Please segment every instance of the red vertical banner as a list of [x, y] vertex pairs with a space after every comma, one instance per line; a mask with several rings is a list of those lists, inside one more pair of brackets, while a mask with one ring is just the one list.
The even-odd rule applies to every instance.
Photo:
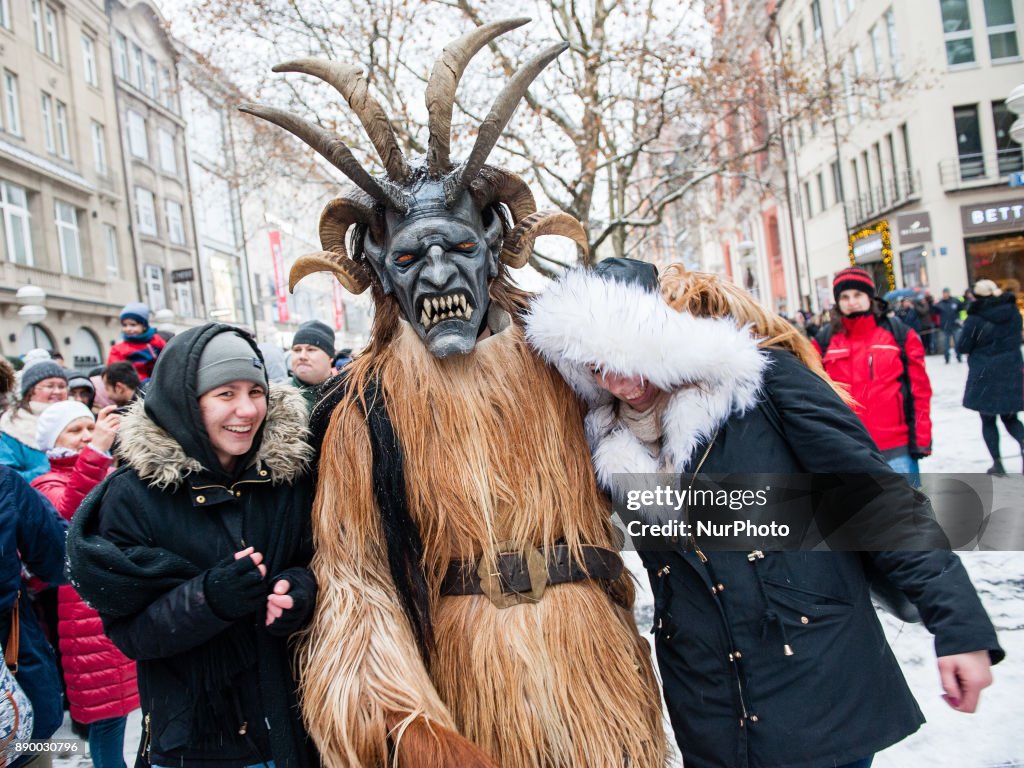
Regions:
[[345, 331], [344, 300], [341, 284], [337, 280], [333, 280], [333, 300], [334, 322], [334, 327], [336, 331]]
[[287, 293], [284, 269], [283, 253], [281, 243], [280, 232], [276, 230], [270, 230], [269, 235], [274, 273], [278, 322], [287, 323], [289, 319], [287, 303]]

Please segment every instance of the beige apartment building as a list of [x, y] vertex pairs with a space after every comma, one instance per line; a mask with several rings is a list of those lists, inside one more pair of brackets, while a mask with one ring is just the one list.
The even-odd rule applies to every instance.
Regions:
[[[68, 365], [86, 369], [105, 360], [107, 348], [119, 339], [118, 312], [125, 302], [137, 297], [137, 283], [130, 238], [130, 208], [124, 195], [123, 170], [110, 59], [111, 40], [103, 0], [78, 0], [69, 4], [49, 0], [0, 0], [0, 253], [0, 354], [19, 355], [37, 346], [61, 351]], [[21, 288], [22, 302], [15, 298]]]
[[[788, 50], [822, 63], [827, 54], [833, 67], [837, 122], [802, 123], [793, 130], [790, 144], [796, 259], [806, 265], [811, 284], [800, 286], [806, 303], [818, 308], [832, 304], [831, 277], [853, 260], [873, 273], [880, 288], [927, 287], [936, 295], [947, 286], [957, 295], [976, 279], [989, 278], [1005, 285], [1024, 281], [1024, 189], [1009, 186], [1014, 173], [1024, 170], [1024, 155], [1008, 133], [1015, 116], [1005, 107], [1005, 99], [1024, 79], [1024, 0], [781, 0], [776, 21]], [[878, 75], [881, 81], [868, 87], [855, 83]]]
[[207, 317], [200, 277], [193, 212], [188, 177], [185, 121], [181, 113], [176, 51], [157, 6], [143, 0], [109, 0], [113, 73], [124, 160], [125, 188], [132, 212], [132, 233], [141, 286], [141, 297], [153, 311], [170, 310], [175, 326], [197, 324]]

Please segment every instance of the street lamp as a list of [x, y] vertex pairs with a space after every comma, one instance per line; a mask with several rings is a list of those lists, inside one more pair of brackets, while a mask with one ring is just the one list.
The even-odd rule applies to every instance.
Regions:
[[19, 304], [26, 305], [41, 305], [45, 302], [47, 295], [45, 291], [41, 288], [32, 284], [28, 284], [18, 289], [16, 293], [16, 300]]
[[37, 325], [43, 322], [49, 313], [43, 304], [47, 297], [46, 292], [38, 286], [29, 284], [21, 287], [16, 293], [16, 300], [21, 306], [18, 311], [18, 317], [32, 328], [32, 347], [39, 347]]

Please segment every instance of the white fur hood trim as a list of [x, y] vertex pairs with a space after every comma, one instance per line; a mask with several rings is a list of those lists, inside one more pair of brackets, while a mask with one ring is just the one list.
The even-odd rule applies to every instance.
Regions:
[[[187, 455], [176, 440], [158, 425], [145, 413], [143, 400], [134, 403], [123, 418], [119, 434], [117, 455], [123, 462], [132, 467], [143, 481], [159, 489], [175, 488], [190, 474], [202, 472], [203, 468], [199, 461]], [[256, 459], [257, 466], [268, 468], [273, 484], [292, 482], [308, 468], [314, 452], [306, 440], [308, 433], [308, 416], [305, 398], [299, 390], [289, 385], [271, 385], [269, 392], [269, 404], [262, 440]]]
[[[706, 442], [729, 417], [746, 411], [755, 406], [769, 357], [758, 346], [760, 340], [729, 318], [700, 318], [672, 309], [661, 296], [637, 285], [602, 279], [588, 271], [574, 270], [533, 299], [526, 321], [526, 337], [547, 361], [556, 366], [575, 391], [589, 404], [586, 429], [599, 482], [607, 489], [621, 492], [625, 474], [658, 472], [664, 457], [677, 473], [689, 464], [697, 447]], [[626, 375], [641, 375], [671, 395], [662, 414], [663, 449], [668, 456], [654, 457], [617, 417], [614, 398], [594, 383], [589, 364]]]

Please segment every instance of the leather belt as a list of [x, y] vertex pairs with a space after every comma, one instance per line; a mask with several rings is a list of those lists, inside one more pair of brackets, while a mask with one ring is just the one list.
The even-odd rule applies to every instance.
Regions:
[[546, 586], [592, 579], [617, 580], [625, 567], [618, 552], [597, 546], [585, 545], [581, 547], [582, 562], [573, 557], [569, 545], [561, 544], [545, 550], [531, 549], [522, 554], [509, 542], [499, 543], [496, 563], [470, 560], [457, 560], [450, 563], [441, 584], [441, 596], [452, 596], [484, 594], [500, 609], [523, 603], [540, 601]]

